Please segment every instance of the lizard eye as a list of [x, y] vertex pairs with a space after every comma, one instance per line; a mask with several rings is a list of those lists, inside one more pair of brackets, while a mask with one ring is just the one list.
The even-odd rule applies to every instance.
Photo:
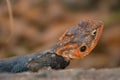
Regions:
[[82, 46], [80, 49], [81, 52], [85, 52], [87, 48], [86, 46]]
[[93, 36], [96, 36], [97, 32], [97, 30], [93, 30], [92, 33]]

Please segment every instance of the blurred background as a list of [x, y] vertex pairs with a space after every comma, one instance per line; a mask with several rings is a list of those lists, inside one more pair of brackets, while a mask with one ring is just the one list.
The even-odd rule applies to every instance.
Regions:
[[57, 42], [60, 35], [68, 28], [73, 26], [81, 20], [86, 18], [87, 17], [93, 17], [97, 18], [105, 23], [104, 31], [102, 37], [99, 42], [97, 46], [91, 54], [83, 59], [77, 60], [73, 60], [68, 68], [82, 68], [86, 69], [93, 68], [109, 68], [120, 67], [120, 0], [8, 0], [11, 2], [13, 19], [14, 19], [12, 28], [11, 25], [12, 21], [10, 21], [9, 12], [9, 5], [7, 5], [7, 1], [5, 0], [0, 0], [0, 58], [13, 57], [11, 56], [30, 54], [38, 51], [47, 49], [52, 46]]

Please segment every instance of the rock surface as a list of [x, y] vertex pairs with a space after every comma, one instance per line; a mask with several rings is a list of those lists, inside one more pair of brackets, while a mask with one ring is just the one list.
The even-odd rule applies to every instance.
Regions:
[[54, 71], [51, 70], [45, 71], [44, 70], [37, 73], [25, 72], [27, 73], [19, 73], [15, 74], [9, 73], [1, 73], [0, 76], [0, 80], [120, 80], [120, 68], [115, 68], [117, 69], [102, 69], [98, 70], [92, 69], [88, 70], [76, 69], [70, 69], [66, 70]]

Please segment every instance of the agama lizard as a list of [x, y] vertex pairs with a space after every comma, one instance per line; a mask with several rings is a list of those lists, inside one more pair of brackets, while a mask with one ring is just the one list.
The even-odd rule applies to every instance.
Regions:
[[42, 51], [28, 55], [14, 57], [6, 59], [0, 60], [0, 72], [10, 72], [15, 73], [28, 71], [32, 71], [32, 72], [41, 70], [41, 69], [49, 67], [53, 69], [63, 69], [70, 64], [70, 60], [75, 59], [79, 59], [84, 57], [90, 53], [93, 50], [97, 43], [101, 35], [103, 28], [103, 23], [101, 21], [93, 20], [84, 20], [82, 21], [74, 27], [66, 31], [60, 38], [58, 42], [58, 43], [51, 48], [45, 51]]

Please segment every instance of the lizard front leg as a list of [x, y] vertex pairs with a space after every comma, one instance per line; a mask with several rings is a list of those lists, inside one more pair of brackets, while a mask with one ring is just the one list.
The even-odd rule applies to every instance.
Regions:
[[52, 53], [48, 52], [46, 53], [41, 55], [41, 56], [34, 59], [30, 59], [32, 60], [28, 62], [27, 67], [28, 69], [29, 67], [29, 70], [33, 72], [37, 72], [42, 69], [47, 68], [57, 69], [55, 70], [59, 69], [63, 69], [69, 65], [70, 61], [66, 59], [61, 56], [60, 56], [55, 53]]

